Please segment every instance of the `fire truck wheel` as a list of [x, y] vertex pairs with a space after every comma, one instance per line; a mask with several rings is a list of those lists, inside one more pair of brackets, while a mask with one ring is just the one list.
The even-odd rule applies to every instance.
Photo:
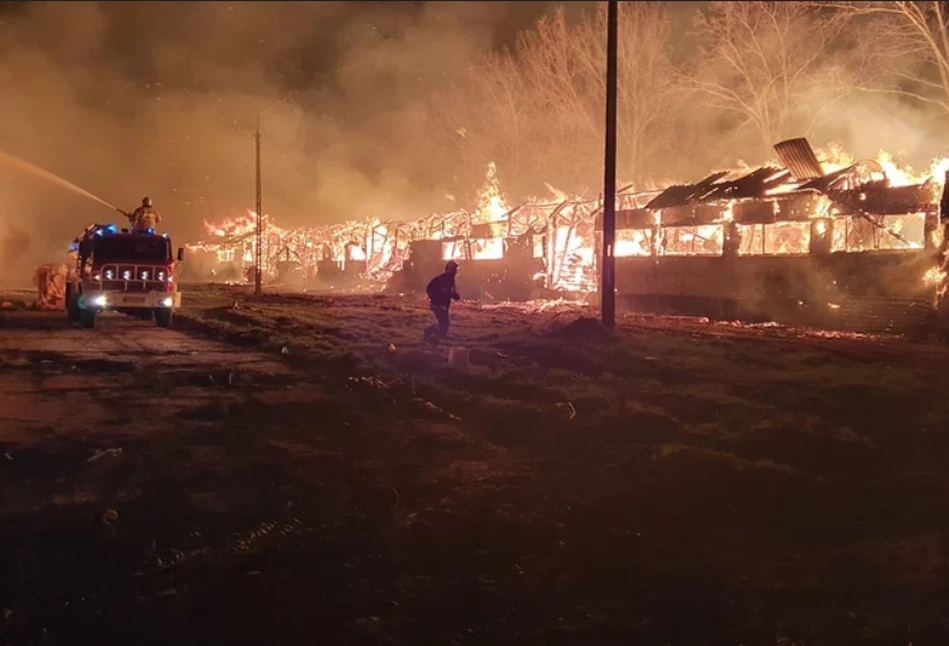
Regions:
[[84, 309], [80, 311], [80, 323], [83, 328], [93, 328], [95, 325], [95, 320], [97, 311], [93, 309]]
[[169, 328], [173, 317], [173, 311], [170, 309], [155, 310], [155, 320], [158, 327]]
[[68, 320], [73, 323], [78, 322], [80, 318], [80, 311], [78, 305], [77, 299], [73, 294], [71, 289], [67, 288], [66, 300], [66, 307]]

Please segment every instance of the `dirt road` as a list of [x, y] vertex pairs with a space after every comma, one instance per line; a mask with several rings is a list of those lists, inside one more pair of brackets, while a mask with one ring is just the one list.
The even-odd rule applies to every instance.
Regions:
[[[783, 354], [771, 344], [720, 346], [685, 334], [642, 332], [627, 343], [647, 343], [652, 361], [628, 355], [605, 376], [584, 376], [592, 396], [615, 396], [613, 421], [578, 426], [592, 407], [576, 397], [577, 421], [555, 406], [556, 398], [530, 411], [552, 381], [571, 375], [561, 366], [533, 379], [443, 375], [445, 401], [457, 417], [391, 393], [424, 394], [421, 384], [382, 388], [370, 380], [353, 382], [335, 350], [294, 368], [281, 356], [225, 345], [117, 316], [102, 317], [96, 330], [68, 329], [60, 313], [0, 312], [0, 644], [736, 644], [945, 643], [949, 533], [943, 372], [907, 359], [908, 367], [823, 355]], [[351, 346], [370, 336], [352, 328], [307, 324], [303, 313], [280, 310], [276, 335], [292, 325], [317, 353], [330, 334], [352, 334]], [[538, 369], [601, 358], [563, 354], [574, 347], [534, 338]], [[899, 397], [868, 382], [826, 386], [835, 373], [906, 383]], [[408, 344], [410, 326], [395, 322], [383, 335]], [[471, 312], [469, 336], [486, 316]], [[225, 313], [265, 316], [247, 306]], [[344, 315], [351, 321], [366, 313], [353, 306]], [[431, 361], [412, 349], [403, 359]], [[622, 382], [620, 370], [643, 381]]]
[[67, 326], [62, 316], [50, 313], [20, 312], [0, 317], [0, 352], [5, 370], [0, 376], [0, 415], [3, 441], [32, 442], [55, 434], [66, 436], [80, 432], [90, 443], [103, 436], [153, 432], [177, 423], [176, 415], [188, 408], [221, 400], [221, 391], [206, 388], [217, 384], [226, 385], [263, 379], [271, 380], [288, 372], [284, 365], [256, 354], [241, 353], [224, 344], [197, 339], [176, 331], [159, 330], [150, 325], [117, 315], [102, 317], [95, 332]]

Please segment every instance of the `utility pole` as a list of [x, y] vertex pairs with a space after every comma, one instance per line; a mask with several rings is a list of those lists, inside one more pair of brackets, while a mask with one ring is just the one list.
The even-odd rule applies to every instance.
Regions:
[[255, 146], [256, 203], [256, 215], [257, 213], [255, 239], [255, 262], [256, 268], [255, 281], [255, 295], [259, 296], [262, 292], [262, 270], [263, 255], [262, 226], [262, 192], [261, 169], [261, 143], [260, 120], [262, 112], [282, 101], [290, 95], [285, 95], [273, 101], [258, 111], [256, 119]]
[[255, 163], [256, 185], [256, 224], [255, 247], [255, 295], [259, 297], [262, 293], [262, 196], [261, 173], [261, 145], [260, 122], [260, 113], [258, 111], [255, 138]]
[[607, 31], [606, 105], [605, 144], [605, 164], [601, 272], [601, 322], [604, 328], [611, 332], [615, 329], [615, 295], [616, 287], [615, 264], [615, 241], [616, 155], [617, 137], [616, 124], [617, 102], [617, 45], [618, 5], [616, 0], [608, 0]]

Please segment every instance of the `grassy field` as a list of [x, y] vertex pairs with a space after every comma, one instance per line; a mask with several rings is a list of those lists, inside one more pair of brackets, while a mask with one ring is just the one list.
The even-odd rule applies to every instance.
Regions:
[[[685, 318], [621, 315], [616, 336], [610, 340], [592, 319], [598, 315], [594, 309], [556, 303], [533, 306], [484, 306], [464, 302], [453, 310], [452, 339], [434, 350], [421, 341], [421, 330], [432, 321], [424, 300], [384, 296], [346, 296], [268, 295], [257, 298], [230, 289], [206, 288], [187, 293], [180, 322], [235, 342], [286, 354], [291, 360], [341, 378], [354, 376], [373, 381], [398, 400], [413, 395], [429, 399], [461, 419], [493, 428], [499, 437], [519, 435], [537, 425], [552, 433], [583, 434], [585, 444], [609, 427], [614, 440], [633, 442], [659, 436], [745, 456], [747, 443], [758, 444], [763, 435], [781, 437], [780, 429], [796, 429], [816, 440], [869, 443], [893, 430], [893, 424], [934, 426], [945, 411], [942, 394], [949, 382], [944, 369], [949, 351], [943, 347], [910, 343], [891, 337], [798, 330], [777, 326], [743, 326]], [[469, 349], [472, 367], [465, 372], [447, 366], [451, 347]], [[534, 432], [522, 439], [536, 441]]]
[[[420, 340], [432, 317], [421, 299], [381, 296], [249, 295], [244, 289], [207, 286], [188, 288], [175, 326], [281, 356], [308, 385], [201, 412], [201, 422], [219, 445], [196, 448], [183, 430], [161, 444], [183, 455], [196, 452], [229, 474], [220, 485], [235, 507], [259, 505], [286, 480], [299, 500], [287, 519], [313, 527], [290, 548], [280, 542], [254, 547], [254, 567], [246, 555], [221, 557], [213, 572], [260, 570], [266, 580], [269, 563], [301, 572], [292, 586], [274, 580], [265, 599], [254, 597], [260, 621], [302, 621], [289, 616], [309, 582], [321, 578], [313, 554], [338, 554], [329, 575], [345, 643], [566, 644], [875, 644], [947, 642], [945, 608], [949, 606], [949, 475], [944, 467], [949, 445], [949, 350], [888, 337], [824, 333], [773, 326], [746, 326], [687, 319], [624, 315], [612, 339], [589, 320], [596, 312], [570, 305], [489, 307], [463, 301], [454, 311], [451, 341], [433, 349]], [[227, 462], [244, 450], [241, 464], [259, 464], [270, 484], [256, 501], [253, 489], [265, 483]], [[460, 371], [447, 365], [452, 347], [469, 349], [472, 368]], [[201, 467], [178, 457], [172, 469]], [[214, 522], [222, 523], [242, 512], [229, 510]], [[213, 575], [195, 570], [195, 582]]]
[[[545, 585], [578, 598], [579, 624], [644, 628], [659, 620], [649, 607], [665, 607], [663, 621], [705, 627], [709, 637], [766, 635], [754, 630], [784, 626], [803, 643], [885, 642], [888, 638], [944, 629], [937, 601], [949, 600], [945, 583], [949, 529], [949, 479], [943, 466], [949, 446], [948, 353], [942, 347], [911, 344], [901, 339], [722, 324], [694, 320], [625, 315], [613, 340], [579, 318], [596, 314], [579, 308], [483, 308], [468, 302], [455, 309], [451, 342], [433, 351], [420, 341], [430, 317], [422, 301], [395, 297], [245, 296], [236, 291], [208, 288], [187, 294], [183, 322], [237, 342], [284, 353], [302, 367], [336, 380], [355, 379], [366, 404], [394, 421], [429, 406], [430, 430], [407, 439], [396, 459], [414, 486], [440, 492], [433, 504], [450, 517], [482, 520], [478, 533], [521, 538], [530, 546], [521, 557], [550, 576]], [[470, 348], [473, 369], [466, 373], [447, 366], [448, 346]], [[596, 613], [582, 612], [583, 603], [594, 604]]]

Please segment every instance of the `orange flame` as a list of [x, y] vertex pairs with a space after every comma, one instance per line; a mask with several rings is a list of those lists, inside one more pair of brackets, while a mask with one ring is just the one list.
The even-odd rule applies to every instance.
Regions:
[[[596, 238], [592, 220], [600, 204], [582, 196], [572, 196], [547, 184], [548, 197], [532, 199], [513, 212], [502, 191], [496, 165], [490, 163], [474, 210], [432, 215], [406, 222], [353, 221], [337, 225], [285, 230], [263, 216], [265, 273], [281, 261], [280, 250], [293, 249], [303, 264], [331, 259], [342, 264], [357, 259], [365, 262], [368, 277], [383, 280], [407, 258], [411, 240], [442, 240], [443, 258], [488, 260], [504, 258], [508, 248], [505, 239], [534, 231], [534, 257], [546, 260], [549, 287], [566, 291], [593, 291], [596, 287]], [[841, 217], [831, 199], [821, 194], [807, 207], [809, 216], [819, 221], [814, 225], [781, 215], [789, 203], [788, 196], [800, 185], [790, 179], [767, 193], [779, 221], [770, 224], [738, 225], [740, 255], [809, 254], [811, 235], [830, 236], [832, 252], [856, 252], [872, 236], [854, 235], [854, 226], [873, 226], [871, 222], [851, 223], [849, 216]], [[722, 255], [726, 232], [736, 218], [735, 200], [722, 200], [715, 205], [721, 209], [717, 222], [702, 225], [669, 226], [662, 220], [662, 209], [653, 209], [651, 225], [644, 222], [640, 229], [618, 229], [614, 251], [615, 257], [675, 255]], [[221, 262], [254, 262], [257, 215], [250, 210], [246, 215], [203, 224], [211, 240], [191, 247], [217, 252]], [[941, 187], [949, 166], [949, 157], [934, 160], [927, 171], [918, 172], [883, 150], [876, 158], [892, 187], [930, 182]], [[881, 216], [878, 226], [900, 235], [885, 239], [880, 249], [922, 248], [925, 213]], [[857, 161], [838, 144], [831, 144], [815, 151], [826, 173], [850, 167]], [[617, 195], [617, 210], [640, 210], [657, 192]], [[732, 178], [753, 170], [742, 164]], [[472, 225], [489, 225], [474, 237]], [[942, 235], [941, 229], [933, 234], [936, 239]]]

